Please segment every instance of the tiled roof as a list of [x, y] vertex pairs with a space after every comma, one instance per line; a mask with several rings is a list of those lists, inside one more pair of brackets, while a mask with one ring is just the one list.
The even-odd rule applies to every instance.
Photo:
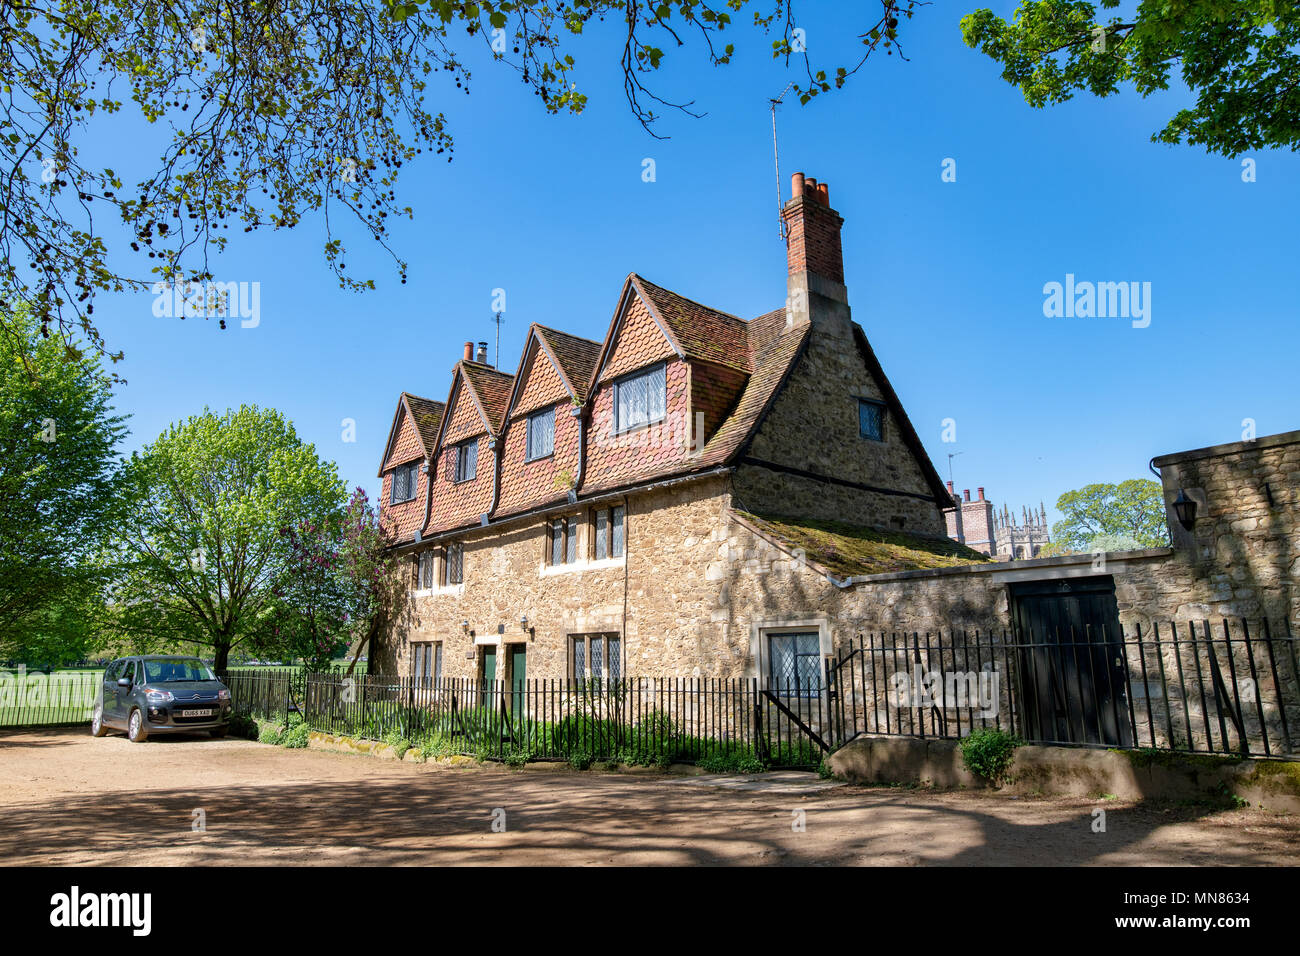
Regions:
[[489, 430], [494, 436], [500, 433], [508, 406], [515, 376], [501, 372], [489, 366], [473, 362], [462, 361], [460, 365], [471, 388], [488, 419]]
[[590, 383], [601, 348], [601, 343], [535, 324], [535, 331], [559, 363], [561, 372], [572, 388], [578, 401], [585, 401]]
[[437, 439], [437, 435], [445, 409], [445, 404], [441, 402], [403, 393], [427, 455], [432, 455]]
[[630, 279], [644, 299], [668, 327], [670, 334], [687, 358], [706, 360], [747, 372], [752, 372], [750, 348], [747, 339], [747, 324], [743, 319], [705, 306], [658, 286], [641, 276], [633, 274]]

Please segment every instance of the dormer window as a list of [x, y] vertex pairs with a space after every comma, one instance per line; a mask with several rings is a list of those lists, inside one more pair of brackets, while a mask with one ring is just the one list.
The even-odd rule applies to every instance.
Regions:
[[526, 427], [526, 461], [532, 461], [551, 456], [554, 451], [555, 425], [555, 409], [552, 407], [528, 416]]
[[613, 403], [614, 411], [614, 434], [662, 421], [666, 416], [666, 365], [660, 364], [650, 369], [627, 376], [614, 383]]
[[390, 492], [390, 504], [396, 504], [411, 500], [415, 497], [418, 480], [418, 461], [398, 466], [392, 471], [392, 480]]
[[476, 469], [478, 445], [478, 439], [473, 439], [455, 446], [455, 458], [454, 481], [458, 483], [473, 480], [476, 475]]

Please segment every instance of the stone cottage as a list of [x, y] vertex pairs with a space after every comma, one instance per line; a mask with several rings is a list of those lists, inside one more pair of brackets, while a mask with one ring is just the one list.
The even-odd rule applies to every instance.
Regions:
[[[788, 238], [786, 306], [748, 320], [684, 298], [634, 273], [626, 279], [602, 343], [534, 324], [514, 374], [493, 368], [467, 343], [444, 401], [401, 394], [380, 468], [384, 522], [410, 576], [410, 606], [372, 654], [376, 669], [391, 673], [504, 680], [621, 675], [751, 677], [812, 667], [832, 649], [826, 599], [838, 590], [765, 521], [857, 529], [895, 571], [983, 560], [946, 537], [944, 487], [848, 303], [840, 236], [842, 219], [830, 205], [828, 186], [796, 173], [783, 214]], [[767, 580], [747, 585], [747, 571], [774, 564], [783, 597], [770, 612], [750, 613]]]
[[[388, 674], [503, 681], [623, 676], [745, 678], [816, 685], [827, 663], [863, 647], [863, 635], [914, 635], [912, 660], [957, 661], [920, 650], [920, 636], [1015, 629], [1068, 639], [1070, 626], [1103, 636], [1094, 659], [1069, 645], [1033, 649], [1001, 671], [1022, 681], [1042, 663], [1066, 667], [1082, 714], [1114, 710], [1111, 723], [1041, 730], [1040, 738], [1088, 743], [1164, 745], [1228, 713], [1247, 735], [1266, 724], [1292, 748], [1300, 726], [1294, 622], [1300, 617], [1300, 431], [1156, 458], [1169, 511], [1169, 548], [999, 562], [949, 539], [944, 511], [953, 504], [862, 330], [850, 316], [840, 243], [841, 217], [829, 206], [827, 185], [796, 174], [783, 213], [787, 235], [787, 299], [784, 307], [748, 320], [696, 303], [634, 274], [626, 279], [602, 343], [533, 325], [514, 374], [492, 368], [468, 342], [444, 401], [401, 394], [381, 465], [383, 518], [410, 584], [403, 612], [372, 650], [372, 670]], [[1060, 711], [1059, 687], [1021, 688], [1021, 716]], [[883, 707], [863, 676], [847, 705], [874, 720]], [[1210, 617], [1251, 618], [1257, 626], [1226, 639], [1206, 631]], [[1171, 691], [1172, 674], [1199, 664], [1226, 671], [1222, 680], [1207, 673]], [[1258, 668], [1244, 714], [1234, 674]], [[1169, 703], [1163, 725], [1149, 702]], [[1145, 731], [1136, 711], [1147, 706]]]

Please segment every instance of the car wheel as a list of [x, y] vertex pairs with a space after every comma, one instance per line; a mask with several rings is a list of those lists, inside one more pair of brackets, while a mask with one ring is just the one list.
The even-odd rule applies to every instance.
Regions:
[[103, 737], [108, 733], [103, 723], [103, 712], [102, 703], [95, 706], [92, 718], [91, 728], [91, 732], [94, 737]]
[[145, 742], [148, 738], [148, 733], [144, 726], [144, 722], [142, 712], [137, 708], [132, 710], [128, 723], [128, 735], [130, 740], [135, 743]]
[[210, 736], [214, 739], [220, 739], [226, 737], [227, 733], [227, 727], [221, 727], [210, 729]]

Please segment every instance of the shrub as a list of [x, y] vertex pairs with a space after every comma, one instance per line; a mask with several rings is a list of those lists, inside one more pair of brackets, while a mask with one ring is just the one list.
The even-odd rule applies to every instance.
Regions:
[[977, 775], [989, 780], [996, 786], [1001, 786], [1014, 759], [1015, 749], [1024, 742], [1009, 732], [997, 729], [986, 728], [973, 731], [961, 741], [961, 753], [967, 768]]
[[227, 733], [232, 736], [243, 739], [258, 740], [260, 735], [260, 729], [256, 720], [246, 714], [234, 714], [230, 717], [227, 727]]
[[302, 749], [308, 747], [309, 739], [309, 729], [305, 723], [300, 722], [286, 730], [280, 741], [282, 746], [293, 749]]
[[505, 765], [516, 768], [521, 767], [533, 759], [533, 755], [531, 751], [524, 749], [508, 751], [504, 758]]
[[257, 739], [260, 743], [274, 745], [280, 745], [283, 735], [280, 728], [269, 722], [267, 723], [259, 723], [259, 731]]
[[766, 763], [749, 749], [739, 749], [728, 752], [712, 752], [700, 758], [697, 762], [698, 767], [708, 773], [739, 773], [743, 774], [763, 772], [768, 769]]
[[589, 769], [595, 761], [595, 757], [591, 753], [584, 751], [575, 751], [570, 755], [569, 760], [570, 765], [573, 769], [585, 771]]

